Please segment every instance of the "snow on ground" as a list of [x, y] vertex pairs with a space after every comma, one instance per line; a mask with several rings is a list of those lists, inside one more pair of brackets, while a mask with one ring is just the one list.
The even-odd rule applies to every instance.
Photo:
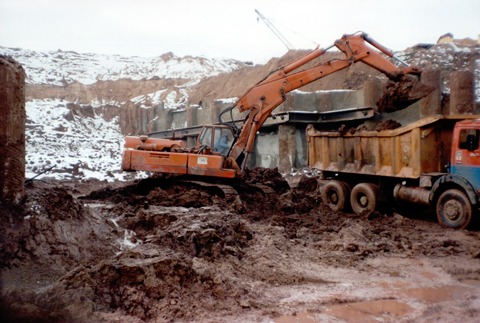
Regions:
[[121, 134], [117, 116], [110, 122], [105, 120], [101, 114], [91, 117], [80, 117], [73, 115], [66, 105], [70, 102], [58, 99], [54, 100], [47, 99], [45, 100], [34, 100], [26, 103], [27, 120], [26, 125], [26, 179], [31, 178], [47, 168], [54, 166], [52, 170], [40, 177], [47, 176], [59, 179], [81, 179], [94, 178], [111, 181], [131, 178], [132, 174], [121, 172], [121, 155], [125, 137]]
[[[164, 103], [164, 109], [177, 109], [185, 106], [187, 102], [189, 97], [187, 89], [185, 86], [180, 86], [175, 90], [167, 92], [169, 89], [164, 89], [145, 95], [138, 96], [131, 99], [130, 101], [138, 105], [142, 108], [149, 108], [155, 105], [160, 105], [158, 104]], [[163, 97], [164, 93], [168, 93], [167, 95]]]
[[124, 78], [135, 80], [150, 79], [155, 77], [166, 78], [182, 78], [196, 80], [216, 75], [225, 72], [230, 72], [241, 67], [244, 63], [231, 59], [213, 59], [201, 57], [178, 57], [171, 53], [155, 57], [131, 57], [115, 55], [107, 55], [87, 53], [79, 53], [72, 51], [36, 51], [17, 48], [0, 47], [0, 55], [12, 56], [16, 60], [24, 67], [27, 75], [26, 82], [33, 84], [51, 84], [60, 86], [78, 81], [83, 84], [92, 84], [98, 81], [116, 80]]

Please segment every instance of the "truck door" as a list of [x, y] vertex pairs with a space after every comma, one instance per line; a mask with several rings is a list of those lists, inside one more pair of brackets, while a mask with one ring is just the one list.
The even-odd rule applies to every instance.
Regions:
[[454, 137], [454, 143], [451, 166], [451, 173], [459, 174], [464, 177], [473, 184], [478, 191], [480, 188], [480, 152], [479, 148], [480, 132], [480, 124], [478, 128], [461, 128], [456, 130]]

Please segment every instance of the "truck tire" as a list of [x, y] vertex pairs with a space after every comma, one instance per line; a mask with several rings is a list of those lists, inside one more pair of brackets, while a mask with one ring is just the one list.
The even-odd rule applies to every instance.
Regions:
[[350, 194], [350, 190], [348, 186], [345, 182], [334, 180], [327, 183], [324, 187], [321, 194], [322, 202], [326, 205], [332, 210], [336, 212], [345, 210], [349, 205]]
[[468, 197], [464, 192], [458, 189], [449, 189], [441, 194], [438, 200], [437, 199], [436, 210], [437, 218], [440, 224], [444, 226], [456, 229], [464, 229], [469, 225], [472, 219], [472, 206]]
[[358, 215], [369, 215], [376, 209], [378, 196], [378, 189], [376, 185], [369, 183], [359, 183], [352, 190], [350, 198], [350, 202], [353, 212]]

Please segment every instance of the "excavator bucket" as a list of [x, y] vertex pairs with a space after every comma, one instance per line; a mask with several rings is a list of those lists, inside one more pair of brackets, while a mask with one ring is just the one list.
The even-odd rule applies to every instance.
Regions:
[[396, 82], [390, 81], [386, 87], [386, 91], [377, 103], [380, 112], [391, 112], [404, 109], [415, 102], [429, 95], [434, 89], [434, 88], [423, 83], [416, 77], [412, 75], [406, 75]]

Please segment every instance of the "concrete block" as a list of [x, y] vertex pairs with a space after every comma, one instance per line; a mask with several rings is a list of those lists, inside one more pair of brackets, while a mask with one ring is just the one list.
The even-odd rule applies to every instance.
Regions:
[[258, 167], [273, 168], [278, 167], [279, 151], [278, 136], [276, 136], [276, 133], [264, 133], [260, 132], [256, 137], [253, 152], [249, 157], [249, 160], [247, 160], [247, 167], [253, 168]]
[[330, 98], [330, 92], [328, 91], [318, 91], [320, 92], [316, 92], [316, 95], [318, 104], [317, 108], [317, 112], [327, 112], [332, 110], [332, 108]]
[[474, 94], [474, 74], [469, 71], [456, 71], [451, 73], [450, 78], [450, 114], [473, 114], [476, 110]]
[[335, 91], [330, 91], [329, 95], [330, 99], [330, 105], [332, 108], [332, 110], [341, 110], [349, 108], [363, 107], [364, 103], [363, 100], [363, 96], [361, 96], [362, 100], [360, 103], [359, 100], [358, 91], [348, 90], [337, 90]]
[[26, 118], [25, 101], [25, 73], [21, 65], [11, 58], [0, 56], [0, 146], [0, 199], [15, 204], [20, 204], [25, 194], [24, 184], [25, 180], [25, 122]]
[[441, 75], [440, 70], [427, 70], [422, 73], [421, 79], [424, 84], [435, 88], [436, 89], [426, 97], [420, 100], [420, 118], [436, 115], [442, 113], [442, 97], [441, 99], [442, 88]]
[[364, 101], [363, 99], [364, 105], [365, 107], [369, 107], [373, 108], [376, 112], [378, 112], [378, 108], [376, 104], [383, 94], [383, 86], [379, 78], [375, 77], [368, 80], [364, 83], [363, 89]]
[[210, 122], [210, 109], [209, 104], [211, 103], [203, 101], [201, 105], [198, 107], [197, 112], [197, 125], [202, 125], [211, 123]]
[[187, 105], [186, 112], [187, 127], [191, 127], [197, 125], [197, 116], [198, 106], [196, 105]]
[[295, 143], [296, 141], [295, 148], [296, 152], [295, 153], [295, 164], [294, 166], [298, 168], [301, 167], [308, 165], [308, 151], [307, 153], [308, 148], [305, 130], [306, 126], [298, 126], [295, 130]]
[[172, 112], [172, 119], [171, 128], [173, 129], [177, 129], [186, 128], [187, 126], [187, 116], [186, 109], [181, 109], [183, 110], [176, 110]]
[[278, 167], [280, 171], [290, 172], [296, 165], [296, 144], [295, 129], [295, 125], [285, 124], [280, 124], [278, 130], [278, 136], [279, 158]]
[[289, 92], [291, 93], [287, 93], [286, 96], [284, 103], [283, 103], [272, 113], [285, 112], [289, 111], [293, 111], [295, 110], [296, 102], [296, 92]]

